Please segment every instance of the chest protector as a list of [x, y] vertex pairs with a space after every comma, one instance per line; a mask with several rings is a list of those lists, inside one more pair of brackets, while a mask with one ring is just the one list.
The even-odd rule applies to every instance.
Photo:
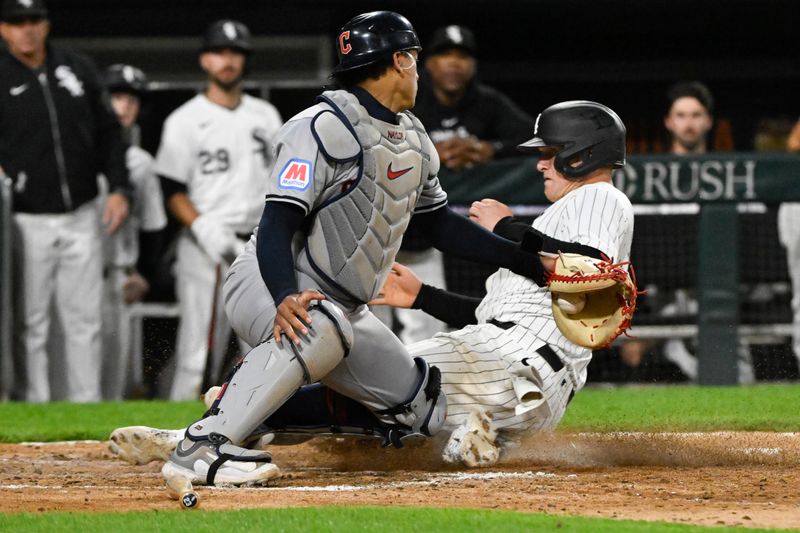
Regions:
[[431, 145], [419, 120], [408, 112], [399, 115], [399, 125], [388, 124], [371, 118], [354, 96], [344, 91], [328, 91], [319, 98], [331, 108], [319, 113], [312, 122], [312, 131], [323, 153], [336, 170], [352, 171], [353, 162], [357, 163], [358, 171], [354, 180], [341, 192], [328, 199], [316, 209], [304, 250], [298, 260], [297, 266], [327, 287], [337, 296], [355, 303], [365, 303], [377, 296], [391, 268], [419, 196], [430, 173]]

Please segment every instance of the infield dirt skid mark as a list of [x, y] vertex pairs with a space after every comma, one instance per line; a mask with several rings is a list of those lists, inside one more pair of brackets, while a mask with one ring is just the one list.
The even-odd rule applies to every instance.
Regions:
[[[800, 437], [796, 434], [760, 433], [653, 434], [631, 433], [606, 434], [559, 434], [526, 439], [515, 447], [507, 448], [498, 466], [468, 471], [443, 463], [439, 456], [442, 441], [408, 445], [405, 450], [381, 449], [375, 441], [321, 440], [300, 445], [270, 448], [285, 475], [265, 488], [224, 489], [196, 487], [204, 509], [322, 505], [375, 505], [497, 508], [559, 514], [660, 520], [708, 525], [738, 525], [754, 527], [797, 527], [800, 523]], [[105, 511], [177, 509], [176, 502], [168, 498], [156, 462], [136, 467], [117, 460], [108, 451], [106, 443], [64, 443], [44, 445], [0, 445], [0, 511]]]

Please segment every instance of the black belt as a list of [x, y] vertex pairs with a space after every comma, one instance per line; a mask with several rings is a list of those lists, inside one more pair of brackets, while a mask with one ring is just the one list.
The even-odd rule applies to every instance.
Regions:
[[[550, 365], [554, 372], [558, 372], [564, 368], [564, 364], [555, 352], [549, 345], [545, 344], [535, 351]], [[502, 329], [507, 330], [517, 325], [513, 322], [502, 322], [495, 319], [491, 319], [487, 322]], [[527, 363], [527, 358], [522, 358], [522, 365], [529, 366]]]
[[[548, 364], [554, 372], [558, 372], [564, 368], [564, 364], [552, 348], [547, 343], [535, 350]], [[504, 330], [507, 330], [517, 325], [515, 322], [502, 322], [495, 319], [491, 319], [487, 322]], [[575, 394], [574, 389], [570, 391], [570, 392], [567, 402], [569, 405]], [[530, 366], [528, 363], [527, 358], [522, 358], [521, 363], [526, 366]], [[560, 385], [564, 386], [568, 384], [567, 379], [563, 379]]]
[[238, 239], [246, 242], [249, 241], [252, 235], [253, 234], [250, 234], [236, 233], [236, 236]]

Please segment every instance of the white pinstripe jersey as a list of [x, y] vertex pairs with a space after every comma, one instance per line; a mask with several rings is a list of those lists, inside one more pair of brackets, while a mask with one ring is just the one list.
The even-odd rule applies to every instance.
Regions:
[[[570, 192], [550, 206], [544, 213], [533, 222], [533, 228], [543, 234], [559, 240], [573, 242], [596, 248], [615, 261], [628, 261], [633, 234], [633, 210], [629, 199], [611, 184], [602, 182], [582, 186]], [[577, 389], [585, 383], [585, 369], [591, 358], [591, 351], [576, 345], [565, 338], [558, 329], [554, 321], [551, 309], [551, 296], [547, 287], [539, 287], [531, 280], [505, 269], [501, 269], [488, 278], [486, 283], [487, 293], [475, 313], [480, 323], [493, 319], [503, 322], [514, 322], [523, 328], [514, 328], [509, 332], [520, 331], [519, 341], [524, 347], [542, 340], [555, 349], [564, 362], [573, 368]]]
[[273, 150], [273, 138], [283, 122], [276, 108], [266, 101], [244, 94], [238, 107], [229, 109], [212, 102], [203, 94], [199, 94], [172, 112], [165, 122], [156, 162], [156, 173], [187, 185], [189, 200], [200, 214], [211, 215], [237, 233], [250, 233], [260, 218], [269, 175], [274, 161]]

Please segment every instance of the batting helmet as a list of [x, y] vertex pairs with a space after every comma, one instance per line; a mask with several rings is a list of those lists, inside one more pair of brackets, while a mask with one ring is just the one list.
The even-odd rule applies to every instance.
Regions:
[[147, 91], [147, 79], [143, 71], [134, 66], [126, 64], [114, 64], [107, 68], [104, 74], [104, 80], [109, 92], [113, 93], [118, 92], [133, 94], [140, 97]]
[[[569, 179], [580, 179], [593, 171], [604, 166], [619, 168], [625, 166], [626, 150], [626, 128], [617, 114], [609, 108], [599, 103], [588, 101], [565, 101], [549, 107], [537, 116], [534, 138], [518, 146], [521, 152], [538, 152], [542, 147], [559, 148], [555, 158], [555, 168]], [[578, 165], [572, 166], [576, 161], [581, 161]]]
[[342, 27], [337, 38], [337, 48], [339, 63], [334, 69], [333, 73], [344, 72], [374, 63], [386, 56], [397, 51], [413, 49], [422, 50], [417, 34], [409, 21], [403, 16], [397, 13], [389, 11], [375, 11], [356, 16]]
[[251, 55], [253, 50], [250, 31], [244, 24], [238, 21], [230, 19], [222, 19], [211, 24], [202, 37], [201, 52], [213, 51], [227, 48], [238, 51], [246, 55]]

